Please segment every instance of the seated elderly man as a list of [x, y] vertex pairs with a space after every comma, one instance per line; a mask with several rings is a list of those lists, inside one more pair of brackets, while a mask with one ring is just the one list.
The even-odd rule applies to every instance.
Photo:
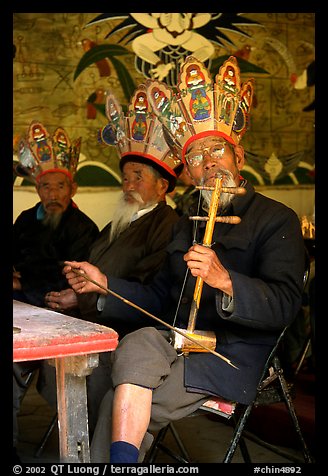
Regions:
[[[99, 232], [97, 225], [83, 212], [79, 209], [72, 199], [78, 189], [74, 177], [79, 157], [81, 138], [72, 143], [65, 130], [61, 127], [57, 128], [52, 137], [42, 123], [34, 121], [29, 127], [26, 140], [22, 139], [19, 146], [19, 161], [14, 170], [19, 175], [25, 177], [34, 184], [40, 200], [36, 205], [20, 214], [13, 225], [13, 298], [44, 308], [47, 304], [45, 297], [48, 291], [55, 290], [59, 293], [67, 287], [67, 281], [63, 275], [61, 262], [69, 256], [73, 259], [87, 259], [91, 245], [98, 236]], [[26, 375], [44, 365], [42, 361], [14, 363], [14, 449], [18, 439], [17, 416], [22, 398], [26, 391]]]
[[[106, 99], [108, 123], [101, 132], [102, 140], [111, 147], [115, 147], [120, 159], [119, 165], [122, 173], [122, 191], [111, 221], [107, 224], [91, 247], [88, 260], [107, 274], [133, 282], [148, 283], [160, 268], [166, 256], [166, 247], [172, 236], [172, 228], [179, 218], [176, 212], [166, 202], [166, 194], [174, 189], [178, 175], [183, 166], [181, 161], [172, 155], [166, 143], [156, 117], [151, 115], [149, 105], [146, 125], [140, 134], [143, 115], [140, 119], [138, 109], [135, 115], [136, 121], [129, 121], [129, 116], [123, 117], [122, 109], [114, 95], [109, 92]], [[126, 334], [143, 326], [153, 324], [149, 319], [133, 321], [125, 318], [119, 313], [107, 319], [100, 311], [102, 306], [98, 301], [98, 291], [91, 294], [77, 295], [71, 287], [61, 292], [49, 292], [46, 297], [47, 305], [53, 309], [61, 308], [67, 310], [77, 309], [78, 317], [110, 326], [116, 330], [121, 338]], [[108, 353], [101, 353], [98, 366], [87, 379], [89, 415], [89, 427], [92, 434], [102, 398], [111, 383], [111, 370]], [[52, 367], [43, 373], [42, 394], [50, 404], [54, 404], [56, 395], [54, 370]], [[142, 103], [141, 98], [146, 95], [141, 84], [132, 96], [130, 107]], [[138, 137], [133, 139], [133, 133], [138, 123]], [[115, 116], [110, 114], [114, 106], [119, 113]], [[123, 142], [123, 137], [132, 138]], [[116, 116], [122, 123], [117, 123]]]
[[[212, 395], [247, 404], [255, 398], [257, 384], [268, 356], [283, 328], [293, 321], [301, 305], [305, 254], [300, 224], [296, 213], [285, 205], [259, 194], [241, 175], [245, 160], [243, 147], [239, 142], [248, 125], [253, 93], [253, 80], [241, 84], [237, 60], [232, 56], [222, 65], [213, 83], [207, 70], [196, 58], [189, 57], [181, 67], [177, 97], [165, 84], [154, 81], [148, 82], [148, 94], [154, 110], [162, 120], [173, 148], [179, 148], [195, 185], [202, 187], [202, 202], [197, 221], [183, 216], [174, 228], [174, 235], [167, 249], [167, 258], [162, 268], [149, 285], [131, 283], [103, 273], [88, 262], [67, 262], [64, 271], [70, 284], [77, 293], [99, 292], [106, 301], [101, 313], [105, 316], [120, 313], [136, 320], [146, 311], [181, 330], [189, 328], [189, 323], [196, 316], [196, 330], [203, 330], [219, 356], [208, 347], [205, 353], [196, 347], [186, 354], [183, 343], [176, 345], [175, 332], [147, 327], [124, 336], [113, 355], [112, 386], [104, 397], [92, 443], [92, 462], [131, 463], [141, 461], [147, 448], [147, 435], [195, 411]], [[207, 223], [213, 223], [213, 199], [220, 200], [213, 227], [209, 237]], [[135, 305], [129, 306], [106, 289], [122, 296]], [[234, 187], [245, 188], [246, 194], [233, 194]], [[202, 282], [202, 294], [196, 293], [198, 299], [195, 303], [195, 291]], [[178, 129], [172, 126], [176, 123], [189, 125]]]
[[[143, 85], [140, 85], [132, 96], [129, 107], [134, 115], [135, 121], [124, 115], [121, 107], [113, 93], [108, 92], [106, 100], [106, 111], [109, 122], [102, 130], [100, 135], [102, 142], [116, 149], [120, 159], [119, 164], [122, 176], [122, 192], [116, 205], [112, 219], [104, 228], [90, 250], [88, 261], [98, 267], [104, 272], [113, 276], [143, 283], [149, 282], [159, 269], [166, 255], [166, 246], [172, 235], [172, 226], [178, 221], [179, 217], [172, 207], [166, 203], [166, 195], [174, 190], [177, 178], [183, 166], [182, 162], [170, 152], [162, 133], [160, 125], [155, 116], [151, 114], [151, 109], [145, 100], [146, 96]], [[134, 323], [129, 320], [122, 319], [120, 315], [112, 316], [107, 320], [99, 311], [98, 292], [86, 295], [77, 295], [71, 287], [62, 292], [49, 292], [46, 297], [49, 308], [73, 309], [78, 307], [80, 317], [114, 327], [121, 337], [126, 333], [141, 326], [141, 322]], [[139, 113], [141, 103], [147, 109]], [[147, 111], [147, 119], [143, 119]]]
[[17, 218], [13, 226], [13, 264], [14, 268], [13, 285], [14, 298], [37, 306], [44, 307], [46, 293], [51, 290], [60, 291], [68, 286], [62, 272], [61, 261], [70, 256], [75, 259], [84, 259], [88, 257], [90, 247], [99, 233], [98, 227], [84, 212], [79, 209], [72, 199], [77, 190], [77, 184], [74, 179], [79, 156], [80, 140], [73, 147], [65, 129], [58, 128], [51, 138], [45, 127], [39, 122], [32, 122], [27, 133], [27, 140], [22, 139], [19, 146], [19, 161], [14, 168], [17, 174], [25, 177], [35, 185], [40, 201], [33, 207], [22, 212]]

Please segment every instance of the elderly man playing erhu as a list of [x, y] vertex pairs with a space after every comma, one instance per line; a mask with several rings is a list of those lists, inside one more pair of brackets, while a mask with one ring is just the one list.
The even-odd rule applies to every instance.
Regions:
[[[176, 96], [163, 82], [149, 81], [147, 85], [148, 97], [155, 112], [163, 123], [172, 150], [178, 150], [196, 186], [200, 186], [202, 198], [197, 221], [184, 215], [175, 226], [173, 238], [167, 248], [167, 257], [160, 271], [148, 285], [132, 284], [102, 273], [99, 269], [85, 262], [67, 262], [64, 271], [70, 284], [77, 293], [99, 292], [104, 300], [102, 312], [105, 316], [119, 313], [132, 319], [142, 316], [143, 311], [127, 304], [106, 290], [111, 290], [178, 329], [187, 329], [191, 312], [195, 309], [194, 292], [198, 277], [203, 284], [197, 315], [196, 330], [214, 334], [214, 349], [219, 356], [209, 352], [185, 351], [175, 345], [174, 332], [147, 327], [129, 334], [121, 340], [112, 356], [113, 364], [112, 374], [113, 388], [109, 389], [103, 400], [92, 445], [94, 462], [129, 463], [141, 461], [146, 450], [146, 435], [192, 413], [213, 395], [245, 404], [250, 403], [255, 397], [257, 384], [268, 356], [283, 328], [293, 321], [301, 305], [305, 255], [300, 223], [295, 212], [281, 203], [255, 192], [254, 187], [241, 175], [245, 160], [241, 139], [248, 126], [253, 94], [253, 80], [241, 83], [237, 60], [232, 56], [224, 63], [213, 81], [204, 64], [189, 56], [181, 67]], [[213, 190], [219, 184], [219, 204], [210, 243], [205, 240]], [[228, 193], [227, 187], [245, 188], [245, 194]], [[229, 71], [233, 71], [234, 83], [224, 81]], [[197, 85], [189, 78], [197, 70]]]

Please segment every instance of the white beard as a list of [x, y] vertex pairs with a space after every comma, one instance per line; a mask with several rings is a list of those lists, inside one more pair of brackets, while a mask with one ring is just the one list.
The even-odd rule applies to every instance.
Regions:
[[[222, 181], [222, 186], [227, 187], [237, 187], [235, 180], [234, 180], [231, 172], [225, 169], [216, 169], [216, 176], [222, 176], [223, 180]], [[225, 210], [234, 198], [234, 194], [224, 193], [222, 192], [220, 195], [220, 199], [219, 206], [221, 211]], [[209, 209], [212, 195], [213, 192], [208, 190], [202, 190], [202, 195], [204, 202], [205, 207], [207, 210]], [[206, 182], [206, 176], [204, 180]]]
[[[140, 210], [146, 207], [139, 193], [135, 192], [128, 192], [126, 193], [122, 192], [117, 203], [113, 216], [112, 220], [109, 238], [109, 242], [111, 243], [116, 240], [121, 233], [127, 228], [128, 228], [134, 215]], [[133, 197], [133, 202], [131, 203], [127, 201], [127, 197]]]
[[58, 213], [46, 213], [44, 219], [43, 217], [42, 222], [45, 226], [49, 226], [52, 230], [55, 230], [58, 226], [61, 220], [63, 213], [64, 212], [60, 212]]

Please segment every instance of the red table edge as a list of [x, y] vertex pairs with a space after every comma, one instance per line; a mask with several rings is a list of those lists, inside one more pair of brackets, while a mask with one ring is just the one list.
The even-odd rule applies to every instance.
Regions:
[[89, 342], [81, 342], [65, 344], [59, 344], [49, 345], [42, 347], [23, 347], [17, 348], [13, 347], [13, 362], [36, 360], [40, 360], [61, 357], [66, 357], [111, 351], [116, 349], [118, 342], [118, 336], [115, 337], [111, 337], [107, 339], [97, 340]]

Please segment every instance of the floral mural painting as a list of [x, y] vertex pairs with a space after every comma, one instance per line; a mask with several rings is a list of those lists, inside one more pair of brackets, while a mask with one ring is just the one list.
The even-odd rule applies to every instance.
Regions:
[[14, 13], [14, 135], [18, 136], [35, 118], [50, 126], [61, 125], [71, 134], [83, 136], [80, 165], [80, 180], [83, 185], [118, 185], [118, 157], [114, 148], [102, 147], [97, 140], [98, 131], [106, 124], [105, 107], [106, 93], [109, 89], [115, 91], [124, 110], [137, 86], [147, 78], [154, 78], [165, 82], [174, 88], [178, 79], [179, 65], [187, 55], [192, 54], [205, 63], [211, 74], [215, 75], [222, 64], [231, 55], [236, 56], [242, 74], [252, 75], [255, 80], [255, 95], [249, 132], [244, 142], [247, 163], [244, 172], [255, 185], [285, 185], [314, 184], [315, 149], [314, 144], [314, 118], [315, 90], [314, 86], [315, 36], [314, 13], [46, 13]]

